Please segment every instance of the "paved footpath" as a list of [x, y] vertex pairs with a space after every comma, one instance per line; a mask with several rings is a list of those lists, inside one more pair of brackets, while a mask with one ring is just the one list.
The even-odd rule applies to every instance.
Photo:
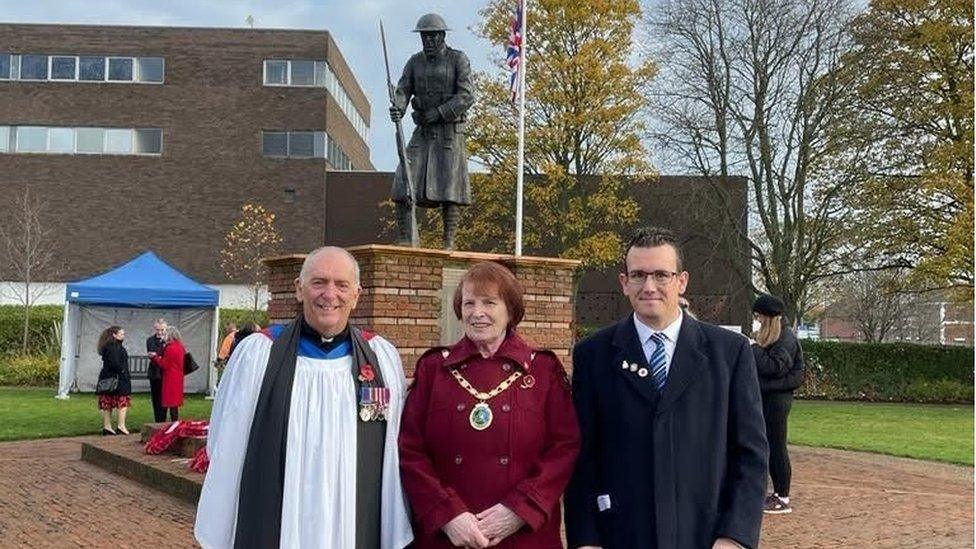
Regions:
[[[973, 468], [853, 452], [793, 447], [795, 513], [765, 518], [763, 532], [763, 547], [778, 548], [905, 547], [952, 548], [973, 547]], [[80, 460], [80, 438], [0, 443], [0, 547], [94, 547], [145, 548], [193, 547], [192, 530], [195, 506], [115, 475]]]

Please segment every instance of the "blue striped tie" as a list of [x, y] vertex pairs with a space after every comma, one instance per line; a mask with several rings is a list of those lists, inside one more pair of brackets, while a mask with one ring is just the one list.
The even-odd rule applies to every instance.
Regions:
[[655, 333], [650, 336], [656, 346], [651, 355], [649, 362], [651, 369], [652, 380], [659, 391], [663, 390], [666, 383], [668, 374], [666, 366], [667, 362], [667, 357], [665, 351], [665, 343], [666, 337], [661, 333]]

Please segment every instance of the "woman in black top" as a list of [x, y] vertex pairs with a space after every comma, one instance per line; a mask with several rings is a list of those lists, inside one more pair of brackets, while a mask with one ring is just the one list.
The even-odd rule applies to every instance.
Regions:
[[118, 409], [117, 429], [120, 433], [128, 435], [129, 432], [126, 427], [126, 416], [131, 403], [131, 385], [127, 352], [122, 344], [125, 334], [124, 330], [118, 326], [111, 326], [102, 332], [99, 338], [97, 348], [102, 358], [102, 366], [98, 377], [99, 383], [103, 380], [117, 379], [114, 390], [98, 390], [98, 405], [103, 418], [103, 435], [114, 435], [118, 433], [112, 429], [112, 409]]
[[766, 497], [764, 512], [771, 514], [792, 513], [789, 495], [792, 471], [787, 448], [787, 422], [793, 399], [793, 391], [802, 384], [804, 372], [803, 356], [798, 341], [783, 316], [785, 307], [781, 299], [765, 294], [758, 297], [753, 306], [754, 318], [759, 322], [752, 347], [758, 371], [767, 437], [769, 444], [769, 470], [773, 485], [773, 493]]

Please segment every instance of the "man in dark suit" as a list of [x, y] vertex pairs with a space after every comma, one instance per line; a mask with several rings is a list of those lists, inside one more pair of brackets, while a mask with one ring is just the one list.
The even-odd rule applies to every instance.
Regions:
[[582, 449], [566, 498], [567, 537], [571, 548], [600, 547], [607, 549], [717, 549], [758, 546], [767, 468], [767, 448], [756, 368], [747, 338], [683, 314], [678, 301], [688, 285], [689, 274], [682, 269], [681, 253], [674, 234], [661, 228], [639, 229], [628, 245], [620, 285], [632, 304], [633, 314], [579, 342], [573, 352], [573, 394], [582, 433]]
[[[164, 422], [166, 418], [166, 410], [162, 405], [162, 371], [151, 359], [146, 373], [150, 383], [151, 397], [155, 423]], [[146, 339], [146, 350], [150, 357], [162, 354], [165, 343], [163, 337], [168, 326], [164, 319], [160, 318], [154, 322], [154, 334]]]

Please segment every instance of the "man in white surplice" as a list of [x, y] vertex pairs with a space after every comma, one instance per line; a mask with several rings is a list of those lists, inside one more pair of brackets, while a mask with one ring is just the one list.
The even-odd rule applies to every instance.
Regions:
[[350, 325], [348, 319], [360, 296], [359, 267], [352, 255], [338, 247], [323, 247], [309, 254], [294, 285], [304, 312], [289, 325], [278, 325], [245, 338], [233, 352], [213, 407], [207, 449], [211, 461], [199, 502], [195, 527], [196, 538], [204, 548], [281, 547], [339, 549], [401, 549], [413, 538], [400, 481], [397, 438], [406, 382], [397, 348], [381, 337]]

